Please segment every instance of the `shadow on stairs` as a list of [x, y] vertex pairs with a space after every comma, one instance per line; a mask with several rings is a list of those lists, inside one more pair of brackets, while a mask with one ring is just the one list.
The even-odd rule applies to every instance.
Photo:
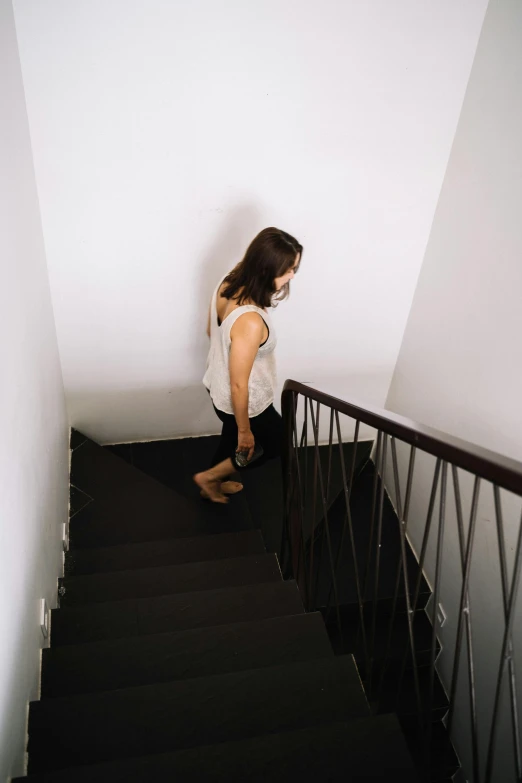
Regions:
[[77, 782], [224, 781], [418, 781], [397, 717], [390, 713], [372, 717], [352, 655], [335, 656], [319, 612], [305, 614], [295, 582], [283, 581], [276, 556], [268, 552], [239, 496], [228, 507], [217, 509], [199, 500], [182, 480], [178, 491], [74, 431], [72, 440], [70, 548], [66, 555], [65, 577], [59, 582], [60, 608], [52, 612], [50, 648], [43, 651], [41, 700], [29, 705], [28, 777], [20, 780]]

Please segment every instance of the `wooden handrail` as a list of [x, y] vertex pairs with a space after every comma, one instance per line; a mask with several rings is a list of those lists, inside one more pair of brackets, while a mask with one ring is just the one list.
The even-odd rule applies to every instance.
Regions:
[[291, 401], [294, 394], [299, 394], [386, 433], [414, 446], [419, 449], [465, 470], [517, 495], [522, 496], [522, 463], [461, 439], [386, 410], [367, 406], [363, 407], [337, 398], [293, 380], [287, 380], [284, 385], [282, 396], [282, 405], [283, 417], [287, 416], [291, 410]]

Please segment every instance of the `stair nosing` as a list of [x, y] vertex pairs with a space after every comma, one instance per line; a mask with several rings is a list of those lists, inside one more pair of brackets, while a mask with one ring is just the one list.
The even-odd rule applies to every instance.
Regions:
[[[265, 592], [275, 591], [278, 601], [290, 601], [292, 605], [288, 608], [292, 614], [305, 614], [301, 595], [295, 580], [278, 580], [265, 582], [216, 588], [210, 590], [169, 593], [147, 597], [122, 599], [96, 603], [65, 606], [51, 611], [50, 637], [51, 647], [62, 647], [107, 639], [130, 638], [125, 631], [116, 635], [103, 634], [77, 641], [67, 641], [74, 631], [68, 624], [74, 623], [76, 617], [88, 615], [88, 619], [99, 613], [124, 609], [139, 611], [140, 602], [153, 602], [174, 599], [178, 601], [199, 601], [203, 595], [217, 596], [218, 600], [223, 596], [242, 592], [247, 594], [244, 599], [246, 607], [251, 599], [255, 603], [259, 595], [258, 590]], [[217, 620], [208, 625], [203, 622], [169, 629], [173, 631], [224, 625], [236, 622], [248, 622], [249, 618], [228, 618], [223, 622]], [[53, 624], [61, 617], [59, 621], [67, 625], [61, 627], [62, 641], [53, 642]], [[157, 633], [157, 629], [150, 631], [146, 630], [131, 634], [142, 636]], [[270, 614], [260, 615], [264, 618], [283, 616], [276, 611]], [[256, 613], [251, 619], [262, 619]], [[268, 600], [273, 601], [274, 596], [270, 596]]]
[[[30, 708], [32, 704], [54, 704], [62, 700], [99, 696], [105, 694], [115, 694], [125, 691], [131, 692], [136, 690], [160, 685], [167, 686], [179, 683], [194, 683], [201, 680], [224, 677], [236, 674], [246, 675], [255, 672], [268, 672], [272, 669], [285, 666], [292, 667], [299, 664], [317, 664], [334, 661], [339, 658], [332, 653], [332, 655], [323, 655], [295, 662], [275, 663], [268, 666], [259, 666], [228, 670], [209, 674], [193, 675], [186, 677], [160, 680], [151, 682], [86, 692], [76, 692], [69, 695], [59, 695], [42, 698], [28, 702]], [[359, 683], [363, 691], [365, 702], [369, 709], [369, 703], [359, 678]]]
[[[156, 688], [161, 685], [180, 685], [184, 683], [194, 684], [203, 680], [217, 680], [228, 677], [232, 678], [237, 675], [245, 676], [256, 672], [266, 674], [272, 669], [292, 669], [297, 666], [308, 666], [312, 664], [330, 664], [341, 667], [344, 660], [349, 659], [356, 672], [358, 681], [360, 686], [360, 679], [353, 654], [348, 654], [344, 656], [334, 656], [322, 657], [308, 661], [303, 661], [296, 663], [288, 663], [278, 664], [268, 667], [255, 667], [238, 671], [232, 671], [182, 679], [173, 680], [160, 683], [152, 683], [92, 693], [82, 693], [65, 696], [59, 696], [43, 700], [33, 700], [29, 702], [29, 707], [38, 710], [57, 709], [67, 701], [85, 700], [85, 702], [96, 699], [102, 694], [115, 694], [124, 691], [132, 693], [148, 688]], [[361, 687], [362, 692], [369, 717], [370, 713], [367, 699], [363, 688]], [[47, 705], [54, 705], [48, 708]]]
[[241, 537], [249, 536], [258, 538], [264, 544], [263, 538], [259, 529], [254, 528], [245, 530], [231, 531], [226, 531], [219, 533], [202, 533], [198, 535], [167, 538], [149, 539], [142, 541], [138, 541], [105, 545], [106, 546], [82, 548], [67, 550], [72, 553], [109, 551], [127, 547], [132, 547], [139, 548], [145, 544], [186, 541], [191, 541], [196, 542], [202, 539], [216, 539], [220, 537]]
[[56, 608], [51, 610], [52, 613], [61, 612], [68, 612], [87, 609], [91, 610], [95, 607], [105, 607], [109, 604], [118, 604], [146, 600], [154, 600], [169, 597], [179, 597], [186, 595], [200, 594], [204, 592], [213, 593], [225, 591], [238, 590], [277, 584], [286, 584], [295, 585], [300, 596], [296, 580], [291, 580], [278, 580], [275, 582], [269, 582], [255, 583], [244, 585], [238, 585], [201, 590], [173, 593], [164, 593], [148, 597], [137, 597], [97, 603], [73, 605]]
[[[76, 650], [78, 651], [91, 645], [100, 645], [118, 642], [132, 643], [133, 640], [138, 640], [144, 638], [190, 634], [195, 634], [199, 631], [225, 628], [236, 626], [243, 626], [248, 623], [257, 624], [287, 618], [315, 616], [322, 616], [319, 611], [295, 613], [283, 615], [277, 615], [259, 619], [255, 619], [205, 626], [201, 626], [194, 628], [185, 628], [178, 630], [162, 631], [149, 634], [91, 640], [74, 644], [61, 645], [42, 649], [42, 656], [49, 657], [56, 651]], [[327, 630], [323, 622], [322, 626], [328, 639]]]
[[[186, 752], [200, 752], [204, 754], [214, 749], [219, 745], [224, 745], [233, 754], [234, 748], [242, 745], [275, 738], [277, 734], [265, 733], [244, 738], [227, 740], [223, 743], [212, 743], [194, 747], [182, 748], [162, 753], [154, 753], [133, 757], [126, 757], [99, 762], [91, 765], [94, 772], [106, 773], [103, 767], [108, 767], [110, 773], [115, 766], [118, 773], [117, 765], [147, 760], [161, 759], [161, 757], [175, 757]], [[387, 723], [391, 718], [395, 724], [404, 744], [404, 748], [407, 749], [403, 731], [397, 717], [392, 714], [376, 715], [370, 715], [347, 718], [343, 721], [337, 720], [323, 724], [318, 727], [311, 726], [281, 730], [280, 735], [308, 735], [318, 728], [325, 732], [340, 730], [348, 732], [352, 726], [359, 724], [363, 725], [368, 722]], [[61, 780], [65, 780], [65, 774], [77, 774], [88, 769], [88, 765], [76, 766], [58, 770], [53, 773], [43, 772], [28, 776], [15, 777], [13, 783], [33, 780], [37, 781], [52, 774], [59, 775]], [[410, 771], [413, 779], [414, 762], [408, 750], [407, 758], [411, 765]]]
[[[228, 558], [221, 558], [213, 560], [191, 561], [183, 563], [165, 564], [160, 565], [135, 568], [124, 569], [113, 571], [96, 572], [89, 574], [75, 574], [65, 575], [59, 578], [59, 583], [63, 584], [65, 580], [76, 580], [80, 579], [84, 580], [102, 578], [115, 575], [134, 574], [147, 571], [152, 572], [161, 569], [172, 568], [183, 568], [191, 566], [201, 566], [218, 563], [222, 564], [228, 561], [247, 560], [252, 560], [256, 558], [275, 560], [279, 567], [279, 572], [281, 573], [278, 557], [276, 553], [264, 552], [244, 555], [239, 555]], [[190, 592], [200, 592], [198, 589]], [[204, 588], [208, 590], [214, 588]]]

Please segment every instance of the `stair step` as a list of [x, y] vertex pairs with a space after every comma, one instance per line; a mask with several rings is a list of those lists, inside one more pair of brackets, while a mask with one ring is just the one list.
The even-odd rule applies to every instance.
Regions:
[[71, 550], [114, 546], [145, 541], [190, 537], [211, 533], [251, 529], [253, 525], [245, 503], [240, 508], [233, 497], [227, 506], [210, 505], [199, 500], [190, 500], [139, 470], [89, 439], [85, 440], [72, 451], [71, 470], [71, 485], [81, 491], [83, 499], [79, 510], [71, 516], [69, 529]]
[[411, 783], [419, 782], [395, 715], [386, 715], [373, 718], [359, 718], [349, 722], [330, 724], [266, 735], [158, 755], [126, 759], [16, 779], [13, 783], [30, 780], [36, 783], [147, 783], [160, 780], [197, 781], [207, 783], [275, 783], [328, 781], [332, 783], [359, 783], [373, 781]]
[[41, 698], [45, 698], [115, 689], [271, 666], [334, 656], [319, 613], [295, 615], [186, 631], [44, 649], [42, 657], [42, 675]]
[[256, 530], [198, 536], [193, 538], [183, 538], [167, 539], [93, 549], [78, 549], [67, 552], [65, 558], [65, 572], [67, 576], [119, 571], [167, 565], [180, 565], [185, 563], [206, 561], [266, 553], [261, 533]]
[[[387, 671], [381, 688], [375, 695], [379, 705], [379, 712], [383, 713], [393, 711], [401, 717], [414, 716], [418, 714], [418, 704], [417, 700], [414, 673], [413, 668], [405, 671], [402, 681], [399, 696], [397, 693], [399, 684], [396, 671]], [[430, 701], [430, 666], [423, 666], [417, 668], [420, 695], [423, 712], [430, 712], [434, 723], [442, 720], [449, 707], [449, 701], [436, 671], [434, 677], [433, 699]], [[377, 669], [375, 682], [378, 682], [379, 673]]]
[[282, 578], [276, 555], [264, 554], [212, 561], [149, 568], [90, 575], [66, 577], [59, 580], [60, 592], [60, 607], [101, 603], [108, 601], [201, 591], [259, 583], [281, 581]]
[[[381, 604], [377, 605], [375, 628], [375, 636], [373, 650], [371, 643], [373, 631], [373, 605], [369, 604], [364, 607], [367, 652], [374, 661], [380, 662], [386, 658], [387, 668], [393, 670], [400, 669], [405, 658], [407, 667], [411, 669], [412, 661], [409, 640], [409, 631], [406, 612], [397, 612], [391, 626], [392, 617], [388, 607]], [[345, 652], [354, 654], [357, 661], [364, 661], [365, 651], [361, 628], [359, 607], [355, 605], [340, 607], [342, 637], [339, 633], [337, 614], [333, 609], [326, 613], [325, 622], [332, 646], [337, 653]], [[431, 656], [432, 626], [425, 610], [415, 611], [412, 626], [417, 665], [422, 666], [428, 664]], [[440, 651], [440, 644], [436, 642], [436, 652]], [[390, 624], [392, 632], [390, 636]]]
[[[222, 518], [223, 507], [218, 504], [201, 504], [200, 493], [193, 481], [194, 474], [210, 466], [218, 448], [220, 437], [216, 436], [184, 437], [179, 439], [116, 445], [111, 447], [106, 447], [144, 473], [196, 503], [206, 518]], [[245, 493], [241, 492], [231, 497], [226, 513], [227, 517], [234, 516], [241, 522], [248, 520], [251, 527], [255, 527]], [[210, 529], [218, 531], [222, 529], [219, 524]]]
[[[431, 740], [429, 748], [429, 768], [428, 779], [434, 783], [444, 783], [451, 780], [460, 768], [460, 763], [442, 721], [436, 721], [431, 728]], [[411, 716], [401, 716], [399, 722], [412, 759], [419, 769], [426, 766], [426, 757], [425, 753], [426, 741], [426, 735], [419, 725], [418, 718]]]
[[51, 612], [51, 647], [108, 639], [115, 639], [191, 629], [303, 613], [302, 603], [295, 581], [283, 581], [214, 590], [108, 602], [83, 606], [64, 607]]
[[343, 657], [284, 665], [99, 693], [44, 700], [30, 704], [28, 749], [30, 774], [114, 759], [147, 755], [293, 729], [326, 724], [335, 721], [367, 716], [369, 710], [352, 657]]

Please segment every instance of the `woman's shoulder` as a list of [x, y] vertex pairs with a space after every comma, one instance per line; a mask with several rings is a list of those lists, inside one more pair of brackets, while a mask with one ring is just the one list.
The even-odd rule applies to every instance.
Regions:
[[253, 336], [257, 337], [263, 330], [266, 326], [260, 308], [249, 305], [245, 305], [237, 308], [233, 313], [235, 317], [231, 326], [231, 336], [245, 336], [243, 337]]

